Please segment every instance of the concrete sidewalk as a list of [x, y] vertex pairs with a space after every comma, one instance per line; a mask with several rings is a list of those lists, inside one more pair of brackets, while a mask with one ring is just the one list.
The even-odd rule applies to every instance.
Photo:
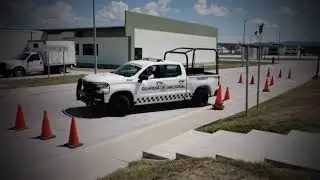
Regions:
[[[234, 68], [230, 69], [221, 70], [222, 77], [221, 81], [224, 91], [226, 86], [230, 87], [232, 100], [226, 103], [226, 107], [224, 111], [215, 111], [211, 110], [211, 106], [197, 109], [190, 113], [186, 113], [174, 118], [163, 121], [135, 131], [131, 131], [123, 135], [101, 143], [79, 149], [75, 149], [64, 155], [49, 161], [44, 161], [39, 164], [21, 169], [15, 173], [11, 173], [7, 171], [2, 170], [1, 174], [9, 175], [10, 179], [62, 179], [95, 179], [96, 177], [105, 175], [112, 172], [118, 168], [126, 166], [128, 162], [142, 158], [142, 151], [146, 150], [173, 137], [177, 136], [185, 132], [214, 121], [235, 114], [244, 110], [245, 106], [244, 98], [245, 88], [244, 84], [237, 84], [240, 72], [244, 74], [245, 68]], [[313, 76], [314, 72], [315, 63], [311, 62], [283, 62], [283, 64], [266, 66], [262, 66], [261, 79], [260, 86], [262, 90], [266, 73], [269, 66], [273, 75], [277, 74], [281, 67], [283, 71], [283, 79], [276, 82], [277, 84], [272, 88], [270, 93], [261, 93], [261, 101], [265, 101], [281, 94], [305, 82]], [[250, 98], [249, 105], [255, 106], [256, 84], [249, 87]], [[285, 79], [289, 69], [292, 68], [293, 80]], [[250, 77], [257, 74], [257, 67], [250, 67]], [[210, 102], [214, 103], [214, 98], [210, 98]]]

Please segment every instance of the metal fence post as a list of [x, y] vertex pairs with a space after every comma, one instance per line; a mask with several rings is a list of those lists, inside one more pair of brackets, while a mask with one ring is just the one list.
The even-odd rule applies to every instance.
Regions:
[[61, 51], [63, 52], [63, 76], [65, 76], [65, 70], [66, 72], [65, 67], [65, 50]]
[[248, 69], [249, 65], [248, 51], [248, 47], [249, 46], [245, 47], [245, 51], [246, 67], [246, 116], [248, 116], [248, 83], [249, 79], [248, 81], [249, 71], [249, 67]]
[[259, 107], [259, 103], [260, 89], [260, 73], [261, 65], [260, 67], [261, 63], [260, 65], [261, 62], [259, 58], [258, 60], [258, 70], [257, 85], [257, 110]]
[[47, 63], [48, 69], [47, 67], [48, 73], [48, 78], [50, 78], [50, 56], [49, 58], [50, 54], [48, 49], [47, 55], [48, 53], [47, 60], [48, 65]]

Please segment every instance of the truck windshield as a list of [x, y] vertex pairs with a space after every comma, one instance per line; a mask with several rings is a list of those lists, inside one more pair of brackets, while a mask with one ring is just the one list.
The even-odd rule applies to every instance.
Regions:
[[20, 60], [24, 60], [28, 57], [29, 57], [30, 54], [28, 53], [23, 53], [19, 55], [17, 59]]
[[135, 75], [141, 68], [137, 66], [130, 64], [125, 64], [127, 65], [123, 65], [111, 72], [112, 73], [127, 77], [130, 77]]

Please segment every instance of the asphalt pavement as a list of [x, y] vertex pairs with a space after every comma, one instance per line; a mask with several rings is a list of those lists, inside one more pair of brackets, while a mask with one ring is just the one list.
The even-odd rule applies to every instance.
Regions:
[[[132, 160], [139, 157], [142, 150], [139, 145], [147, 142], [140, 139], [131, 139], [130, 143], [123, 144], [117, 143], [119, 139], [129, 139], [135, 136], [133, 134], [169, 121], [174, 122], [182, 118], [193, 118], [188, 122], [192, 124], [197, 120], [194, 115], [196, 114], [201, 117], [202, 112], [207, 112], [208, 107], [202, 108], [190, 108], [184, 103], [164, 106], [144, 107], [138, 108], [134, 113], [124, 117], [112, 117], [107, 114], [95, 113], [85, 107], [84, 103], [76, 101], [75, 94], [76, 84], [67, 84], [64, 85], [18, 89], [7, 91], [0, 91], [0, 103], [2, 106], [0, 110], [1, 118], [0, 124], [1, 128], [0, 134], [5, 148], [1, 148], [1, 167], [4, 167], [0, 173], [13, 179], [24, 179], [28, 178], [35, 179], [93, 179], [97, 176], [100, 176], [113, 171], [120, 167], [126, 166], [128, 161]], [[315, 62], [307, 62], [287, 61], [282, 64], [274, 65], [267, 65], [262, 67], [261, 91], [263, 87], [266, 72], [268, 67], [270, 67], [274, 76], [278, 73], [279, 67], [283, 68], [283, 76], [285, 79], [289, 68], [293, 69], [293, 78], [303, 77], [303, 82], [314, 72]], [[244, 72], [244, 68], [221, 69], [222, 81], [223, 85], [230, 85], [231, 97], [236, 97], [232, 101], [243, 101], [244, 92], [244, 86], [237, 83], [239, 74]], [[71, 121], [71, 116], [76, 118], [77, 126], [80, 140], [85, 146], [72, 150], [61, 146], [68, 141]], [[57, 137], [48, 141], [43, 141], [33, 138], [40, 135], [42, 119], [44, 110], [48, 111], [50, 123], [54, 133]], [[18, 132], [8, 131], [14, 124], [18, 104], [22, 104], [24, 109], [25, 118], [30, 129], [22, 132]], [[176, 125], [169, 128], [175, 128], [177, 133], [182, 133], [190, 128], [187, 123], [182, 126]], [[179, 134], [166, 134], [165, 127], [163, 133], [154, 135], [158, 137], [148, 137], [162, 139]], [[105, 149], [107, 144], [111, 142], [115, 143], [112, 146], [113, 152], [118, 152], [122, 156], [116, 156]], [[238, 109], [225, 110], [225, 113], [231, 115], [243, 109], [243, 106]], [[252, 74], [256, 74], [256, 67], [250, 67], [250, 79]], [[214, 115], [214, 110], [210, 121], [216, 121], [219, 117]], [[251, 94], [256, 91], [256, 87], [250, 87]], [[139, 151], [128, 150], [125, 145]], [[149, 142], [148, 147], [157, 142], [153, 140], [155, 142]], [[214, 99], [209, 99], [213, 103]]]

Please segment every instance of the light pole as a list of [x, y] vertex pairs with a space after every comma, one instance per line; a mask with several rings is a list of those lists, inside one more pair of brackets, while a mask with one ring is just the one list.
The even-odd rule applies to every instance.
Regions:
[[278, 62], [279, 64], [280, 56], [280, 27], [278, 27]]
[[96, 47], [97, 49], [96, 42], [96, 25], [95, 10], [95, 0], [93, 0], [93, 24], [94, 36], [93, 41], [94, 39], [94, 72], [96, 75], [97, 71], [97, 51]]
[[[257, 16], [254, 16], [246, 19], [244, 19], [243, 34], [243, 42], [241, 43], [245, 44], [245, 40], [246, 26], [247, 21], [248, 21], [256, 17]], [[242, 53], [242, 68], [244, 65], [244, 49], [245, 49], [243, 46]]]

